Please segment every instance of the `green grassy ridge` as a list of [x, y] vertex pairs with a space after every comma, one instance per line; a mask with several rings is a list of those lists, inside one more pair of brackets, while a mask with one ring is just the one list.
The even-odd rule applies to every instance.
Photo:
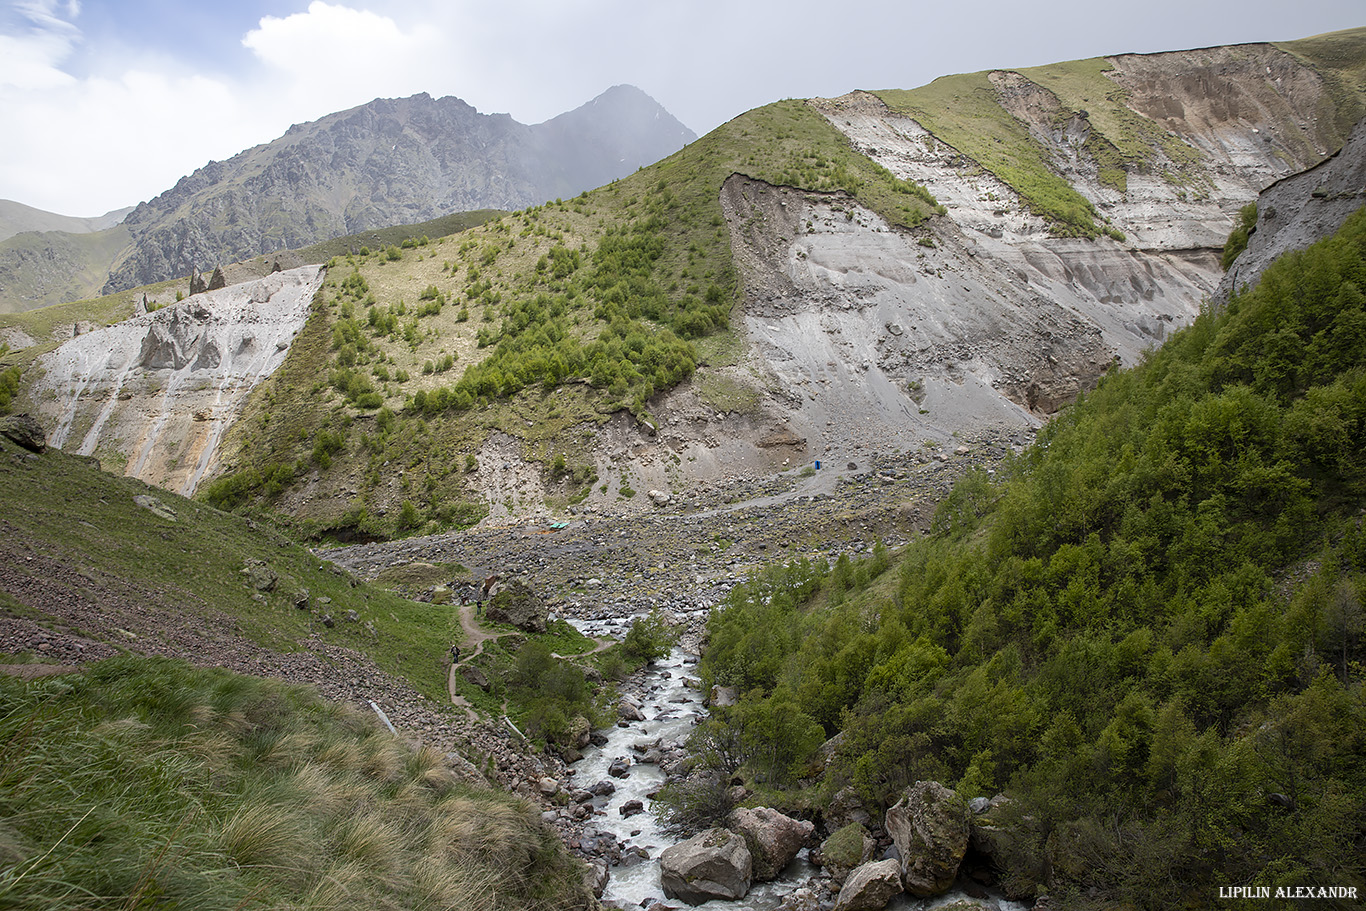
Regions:
[[1171, 169], [1164, 176], [1171, 183], [1194, 188], [1198, 192], [1206, 190], [1211, 181], [1203, 165], [1203, 154], [1129, 107], [1126, 102], [1127, 93], [1106, 75], [1115, 68], [1107, 58], [1090, 59], [1022, 69], [1017, 72], [1051, 92], [1066, 113], [1085, 111], [1091, 130], [1085, 148], [1099, 164], [1101, 181], [1123, 192], [1127, 185], [1124, 175], [1129, 172], [1145, 173], [1152, 170], [1160, 159]]
[[[1222, 313], [1205, 313], [1134, 370], [1115, 372], [1043, 431], [1038, 442], [995, 479], [978, 472], [957, 485], [936, 516], [933, 536], [890, 559], [773, 568], [735, 591], [709, 622], [709, 646], [700, 669], [704, 682], [737, 686], [746, 696], [722, 723], [730, 728], [755, 782], [795, 806], [820, 806], [848, 786], [873, 808], [886, 808], [915, 779], [944, 780], [967, 798], [1007, 792], [1015, 802], [997, 860], [1012, 891], [1050, 894], [1061, 908], [1121, 900], [1138, 909], [1202, 903], [1222, 884], [1366, 886], [1366, 865], [1359, 850], [1366, 799], [1365, 537], [1359, 516], [1366, 499], [1366, 293], [1366, 214], [1363, 209], [1334, 237], [1279, 261]], [[815, 790], [802, 787], [817, 746], [838, 730], [844, 736], [835, 762]]]
[[[875, 93], [892, 110], [912, 117], [939, 139], [970, 158], [1016, 191], [1030, 211], [1047, 220], [1056, 235], [1093, 237], [1105, 231], [1092, 204], [1052, 168], [1049, 153], [1030, 134], [1028, 128], [1005, 109], [988, 77], [996, 70], [942, 77], [916, 90], [882, 90]], [[1083, 110], [1092, 131], [1083, 149], [1099, 165], [1101, 183], [1124, 192], [1127, 172], [1148, 172], [1160, 165], [1165, 180], [1200, 197], [1212, 184], [1199, 151], [1126, 105], [1126, 92], [1106, 75], [1115, 68], [1107, 58], [1093, 58], [1007, 71], [1023, 76], [1055, 98], [1058, 125]], [[1366, 108], [1366, 29], [1354, 29], [1272, 46], [1288, 52], [1323, 77], [1327, 91], [1320, 129], [1325, 146], [1338, 148]]]
[[81, 673], [26, 682], [0, 676], [0, 897], [5, 908], [53, 911], [98, 908], [460, 908], [485, 911], [590, 907], [576, 863], [540, 819], [537, 807], [499, 790], [472, 787], [455, 779], [437, 750], [414, 750], [379, 727], [374, 717], [322, 701], [306, 689], [160, 659], [121, 657], [97, 663]]
[[1029, 210], [1048, 221], [1054, 232], [1066, 236], [1094, 237], [1100, 233], [1094, 206], [1051, 168], [1048, 154], [1033, 138], [1026, 127], [1000, 105], [997, 89], [989, 82], [990, 71], [942, 77], [916, 90], [883, 90], [875, 93], [892, 111], [912, 117], [936, 137], [979, 164], [1018, 193]]
[[1366, 112], [1366, 27], [1335, 32], [1288, 42], [1276, 42], [1271, 45], [1288, 53], [1314, 70], [1324, 79], [1332, 109], [1321, 112], [1315, 123], [1329, 148], [1337, 148], [1344, 142], [1357, 122]]
[[[282, 651], [302, 650], [302, 640], [310, 636], [369, 655], [381, 669], [402, 678], [438, 704], [446, 702], [446, 654], [451, 643], [462, 638], [455, 607], [416, 603], [384, 590], [357, 583], [268, 527], [152, 487], [134, 479], [108, 475], [86, 460], [49, 450], [34, 461], [13, 457], [22, 450], [0, 437], [0, 484], [7, 493], [0, 501], [0, 521], [10, 528], [14, 547], [20, 542], [66, 565], [81, 568], [91, 580], [85, 596], [98, 601], [103, 579], [113, 579], [122, 590], [143, 592], [148, 603], [169, 614], [206, 618], [212, 624], [235, 623], [239, 634], [263, 646]], [[242, 573], [248, 560], [264, 561], [280, 578], [272, 592], [255, 592]], [[307, 589], [315, 609], [337, 619], [330, 630], [293, 605], [296, 594]], [[173, 522], [135, 504], [134, 496], [153, 496], [173, 513]], [[354, 623], [343, 618], [351, 609], [360, 617]], [[43, 602], [28, 605], [41, 613]]]
[[[729, 234], [720, 205], [720, 187], [733, 173], [819, 192], [848, 192], [895, 224], [911, 227], [942, 211], [924, 189], [898, 179], [854, 150], [845, 138], [807, 104], [790, 100], [747, 113], [669, 158], [603, 188], [505, 216], [454, 238], [371, 249], [334, 259], [308, 325], [279, 373], [255, 392], [229, 442], [228, 475], [205, 494], [221, 506], [268, 502], [305, 480], [331, 488], [331, 501], [310, 513], [322, 529], [352, 528], [377, 537], [455, 527], [482, 517], [467, 491], [475, 455], [492, 431], [503, 431], [522, 442], [525, 457], [546, 464], [554, 504], [564, 506], [583, 496], [592, 482], [591, 433], [613, 413], [627, 408], [648, 424], [650, 399], [688, 379], [702, 359], [728, 357], [729, 313], [739, 300]], [[405, 470], [401, 491], [393, 492], [385, 464]]]

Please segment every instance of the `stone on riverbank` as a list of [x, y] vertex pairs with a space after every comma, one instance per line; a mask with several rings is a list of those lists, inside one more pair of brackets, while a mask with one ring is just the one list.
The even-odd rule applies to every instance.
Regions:
[[713, 828], [664, 850], [660, 856], [662, 886], [666, 896], [695, 905], [714, 899], [739, 899], [747, 893], [752, 881], [752, 858], [743, 838], [723, 828]]
[[753, 859], [753, 879], [760, 882], [773, 880], [794, 859], [814, 830], [814, 825], [808, 821], [793, 819], [771, 808], [740, 808], [732, 812], [726, 821], [730, 829], [743, 837]]
[[956, 793], [938, 782], [920, 780], [906, 790], [902, 798], [886, 812], [885, 827], [900, 854], [903, 883], [906, 892], [919, 897], [942, 894], [952, 885], [968, 845], [970, 829], [968, 806]]

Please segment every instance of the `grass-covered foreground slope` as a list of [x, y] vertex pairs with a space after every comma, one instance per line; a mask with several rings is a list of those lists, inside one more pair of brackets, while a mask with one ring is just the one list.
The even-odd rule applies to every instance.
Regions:
[[[472, 502], [468, 474], [479, 469], [476, 454], [489, 435], [499, 430], [522, 442], [525, 457], [544, 463], [559, 506], [582, 498], [596, 479], [589, 454], [593, 428], [621, 410], [651, 423], [650, 403], [727, 348], [738, 285], [720, 199], [722, 184], [736, 172], [775, 184], [854, 195], [894, 223], [910, 228], [941, 211], [923, 187], [899, 180], [858, 152], [827, 121], [804, 103], [788, 101], [751, 111], [660, 163], [590, 193], [519, 212], [457, 235], [360, 250], [332, 260], [325, 288], [285, 365], [254, 397], [229, 442], [225, 476], [205, 493], [218, 506], [266, 502], [305, 486], [329, 492], [325, 504], [300, 511], [324, 528], [353, 528], [376, 536], [469, 524], [484, 515]], [[398, 485], [385, 465], [404, 468]]]
[[[980, 473], [960, 483], [938, 513], [935, 534], [898, 555], [832, 567], [789, 566], [750, 582], [713, 614], [703, 675], [744, 693], [740, 706], [720, 718], [752, 779], [797, 804], [823, 804], [842, 790], [878, 811], [917, 779], [938, 779], [969, 797], [1006, 792], [1014, 801], [996, 859], [1012, 892], [1051, 894], [1069, 908], [1121, 901], [1139, 908], [1210, 905], [1219, 885], [1339, 885], [1366, 888], [1366, 690], [1364, 592], [1366, 588], [1366, 293], [1366, 214], [1363, 210], [1332, 238], [1276, 262], [1256, 289], [1233, 299], [1226, 312], [1205, 314], [1134, 370], [1114, 373], [1042, 432], [1038, 442], [995, 479]], [[834, 761], [821, 774], [812, 763], [817, 745], [843, 731]]]
[[[164, 492], [133, 479], [110, 476], [86, 460], [51, 451], [30, 459], [8, 440], [0, 436], [0, 560], [6, 565], [0, 605], [6, 612], [62, 622], [91, 636], [142, 650], [168, 641], [173, 652], [184, 654], [203, 636], [221, 636], [280, 653], [335, 646], [356, 651], [434, 700], [446, 701], [445, 652], [461, 635], [454, 607], [417, 603], [382, 589], [357, 583], [267, 527]], [[255, 564], [275, 576], [267, 591], [259, 586], [247, 570]], [[295, 606], [306, 593], [309, 610]], [[320, 622], [325, 615], [334, 619], [332, 627]]]
[[0, 675], [0, 679], [0, 906], [48, 911], [103, 908], [288, 909], [358, 908], [565, 909], [589, 906], [574, 861], [540, 820], [535, 806], [500, 791], [470, 788], [453, 778], [438, 751], [411, 749], [365, 715], [324, 702], [305, 690], [216, 670], [197, 670], [170, 660], [127, 657], [103, 661], [81, 673], [24, 682]]

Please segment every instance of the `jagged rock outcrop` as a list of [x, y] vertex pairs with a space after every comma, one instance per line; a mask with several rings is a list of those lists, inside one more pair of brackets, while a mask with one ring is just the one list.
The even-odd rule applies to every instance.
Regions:
[[163, 194], [136, 207], [123, 222], [132, 235], [132, 249], [105, 284], [105, 294], [185, 274], [197, 265], [234, 261], [376, 228], [426, 221], [449, 213], [489, 208], [518, 209], [600, 186], [670, 154], [697, 137], [642, 91], [630, 86], [616, 86], [579, 108], [532, 127], [503, 114], [484, 115], [454, 96], [434, 99], [425, 93], [402, 99], [382, 99], [291, 128], [279, 139], [200, 168]]
[[52, 425], [51, 446], [85, 455], [97, 455], [105, 465], [121, 465], [127, 474], [189, 496], [216, 463], [218, 445], [249, 392], [282, 363], [295, 336], [302, 328], [323, 275], [319, 267], [304, 267], [198, 295], [177, 304], [136, 316], [112, 326], [81, 333], [37, 361], [41, 369], [32, 397], [42, 419]]
[[31, 415], [27, 413], [16, 414], [0, 417], [0, 434], [22, 447], [36, 453], [42, 453], [46, 448], [46, 435], [40, 423]]
[[1226, 302], [1233, 291], [1255, 285], [1266, 268], [1283, 253], [1304, 248], [1338, 230], [1349, 216], [1366, 204], [1366, 118], [1356, 125], [1348, 140], [1338, 152], [1313, 168], [1283, 179], [1266, 188], [1258, 198], [1256, 227], [1249, 236], [1247, 246], [1234, 262], [1220, 284], [1214, 297], [1217, 302]]

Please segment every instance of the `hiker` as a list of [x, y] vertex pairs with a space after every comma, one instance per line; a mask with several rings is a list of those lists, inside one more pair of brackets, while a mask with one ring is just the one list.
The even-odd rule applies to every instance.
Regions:
[[458, 645], [452, 645], [451, 648], [452, 664], [458, 664], [460, 660], [460, 649]]

